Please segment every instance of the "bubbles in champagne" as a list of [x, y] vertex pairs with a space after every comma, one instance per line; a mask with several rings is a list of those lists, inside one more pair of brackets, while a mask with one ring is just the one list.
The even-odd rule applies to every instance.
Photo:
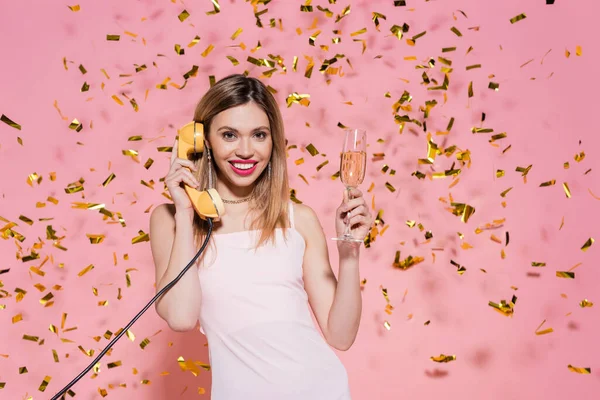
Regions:
[[356, 187], [362, 183], [364, 178], [366, 167], [366, 152], [362, 151], [347, 151], [342, 154], [340, 168], [340, 177], [342, 182], [347, 186]]

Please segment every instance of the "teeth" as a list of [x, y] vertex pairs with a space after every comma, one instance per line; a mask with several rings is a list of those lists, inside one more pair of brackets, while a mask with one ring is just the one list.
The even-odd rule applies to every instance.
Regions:
[[232, 163], [233, 166], [239, 169], [246, 170], [251, 168], [256, 164], [246, 164], [236, 163]]

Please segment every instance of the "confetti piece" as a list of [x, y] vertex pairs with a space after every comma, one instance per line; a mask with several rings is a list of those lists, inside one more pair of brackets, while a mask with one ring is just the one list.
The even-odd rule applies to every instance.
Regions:
[[512, 316], [514, 312], [514, 306], [516, 302], [517, 298], [517, 297], [513, 295], [511, 301], [509, 302], [505, 302], [507, 301], [502, 299], [500, 303], [495, 303], [491, 301], [489, 301], [488, 305], [492, 307], [497, 311], [506, 316]]
[[457, 360], [456, 359], [456, 355], [447, 355], [441, 354], [438, 356], [431, 356], [430, 359], [435, 362], [442, 363], [446, 363]]
[[576, 47], [576, 54], [577, 56], [581, 56], [582, 54], [582, 47], [578, 45]]
[[580, 307], [583, 308], [589, 307], [593, 307], [594, 304], [586, 299], [583, 299], [579, 304]]
[[568, 368], [569, 370], [580, 374], [591, 374], [591, 368], [587, 367], [583, 368], [577, 367], [575, 367], [570, 364], [569, 363]]
[[592, 246], [595, 240], [594, 239], [590, 237], [584, 244], [581, 248], [581, 250], [585, 252], [586, 251]]
[[560, 278], [574, 279], [575, 278], [575, 274], [574, 272], [564, 271], [556, 271], [556, 276]]
[[563, 184], [563, 188], [566, 196], [567, 198], [571, 198], [571, 193], [567, 183], [565, 181]]
[[80, 11], [80, 5], [76, 5], [72, 6], [67, 6], [71, 11], [76, 12]]
[[22, 129], [21, 125], [13, 121], [9, 118], [3, 114], [2, 115], [0, 118], [1, 121], [16, 129], [20, 130]]
[[188, 11], [184, 9], [178, 16], [178, 19], [182, 22], [184, 22], [190, 15]]
[[551, 333], [553, 332], [553, 328], [549, 328], [545, 329], [542, 331], [540, 331], [540, 329], [544, 324], [546, 321], [547, 320], [543, 320], [541, 324], [537, 327], [535, 331], [536, 335], [542, 335], [546, 334]]
[[526, 15], [523, 13], [520, 14], [510, 19], [511, 24], [513, 24], [526, 18]]
[[119, 41], [120, 39], [120, 35], [115, 35], [107, 34], [106, 38], [108, 42], [109, 41]]

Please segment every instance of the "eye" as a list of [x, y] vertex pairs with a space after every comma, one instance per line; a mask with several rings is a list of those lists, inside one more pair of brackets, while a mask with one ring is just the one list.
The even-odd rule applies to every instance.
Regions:
[[267, 137], [267, 133], [263, 132], [258, 132], [257, 135], [261, 135], [262, 140], [263, 139]]
[[235, 135], [231, 132], [228, 131], [223, 133], [223, 138], [228, 139], [232, 139], [230, 138], [235, 137]]

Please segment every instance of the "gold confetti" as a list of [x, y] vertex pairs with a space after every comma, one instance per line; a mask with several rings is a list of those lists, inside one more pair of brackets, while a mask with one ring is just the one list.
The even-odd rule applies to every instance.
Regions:
[[235, 40], [243, 31], [243, 29], [242, 28], [238, 28], [233, 34], [231, 37], [231, 40]]
[[594, 304], [586, 299], [583, 299], [579, 304], [580, 307], [583, 308], [589, 307], [593, 307]]
[[451, 31], [454, 33], [459, 37], [462, 37], [462, 33], [455, 27], [453, 27], [452, 26]]
[[446, 363], [457, 360], [456, 359], [456, 355], [447, 355], [441, 354], [438, 356], [431, 356], [430, 359], [435, 362], [442, 363]]
[[385, 321], [384, 322], [384, 326], [388, 331], [391, 330], [391, 325], [387, 320]]
[[581, 248], [581, 250], [585, 252], [586, 251], [591, 247], [595, 240], [594, 239], [590, 237], [584, 244]]
[[423, 257], [416, 256], [414, 257], [409, 255], [406, 259], [402, 260], [400, 260], [400, 251], [396, 251], [395, 258], [393, 264], [394, 267], [399, 269], [406, 270], [424, 261]]
[[551, 333], [553, 332], [553, 328], [549, 328], [545, 329], [542, 331], [540, 331], [540, 329], [544, 324], [546, 321], [547, 320], [543, 320], [541, 324], [537, 327], [535, 331], [536, 335], [542, 335], [546, 334]]
[[575, 278], [575, 274], [574, 272], [564, 271], [556, 271], [556, 276], [560, 278], [574, 279]]
[[138, 233], [140, 234], [132, 239], [132, 244], [134, 244], [149, 241], [149, 235], [141, 230], [138, 231]]
[[214, 48], [215, 47], [211, 44], [201, 53], [202, 57], [206, 57]]
[[188, 11], [184, 9], [178, 16], [178, 19], [182, 22], [183, 22], [190, 16], [189, 12], [186, 12]]
[[532, 267], [545, 267], [546, 265], [546, 263], [544, 262], [533, 262], [531, 263]]
[[76, 5], [72, 6], [67, 6], [71, 11], [76, 12], [80, 11], [80, 5]]
[[120, 39], [120, 35], [115, 35], [107, 34], [107, 38], [106, 36], [107, 41], [119, 41]]
[[492, 307], [497, 311], [506, 316], [508, 316], [512, 317], [512, 316], [514, 312], [514, 306], [516, 302], [517, 298], [517, 297], [513, 295], [511, 301], [507, 302], [508, 301], [502, 299], [500, 303], [495, 303], [491, 301], [488, 302], [488, 305]]
[[22, 129], [21, 125], [13, 121], [9, 118], [3, 114], [2, 114], [0, 118], [1, 121], [16, 129], [20, 130]]
[[565, 181], [563, 184], [563, 188], [565, 192], [567, 198], [571, 198], [571, 193], [567, 183]]
[[556, 182], [556, 180], [552, 179], [554, 180], [547, 181], [540, 184], [540, 187], [545, 187], [554, 185]]
[[591, 368], [587, 367], [583, 368], [579, 367], [575, 367], [570, 364], [569, 363], [568, 368], [569, 370], [580, 374], [591, 374]]
[[577, 56], [581, 56], [582, 54], [582, 47], [579, 45], [577, 45], [576, 48], [576, 54]]
[[80, 277], [82, 276], [93, 269], [94, 269], [94, 265], [92, 264], [90, 264], [78, 273], [79, 278]]
[[45, 376], [45, 377], [43, 381], [39, 387], [38, 390], [42, 392], [44, 392], [46, 389], [49, 383], [52, 378], [49, 376]]
[[526, 18], [526, 15], [523, 13], [520, 14], [510, 19], [511, 24], [513, 24]]

